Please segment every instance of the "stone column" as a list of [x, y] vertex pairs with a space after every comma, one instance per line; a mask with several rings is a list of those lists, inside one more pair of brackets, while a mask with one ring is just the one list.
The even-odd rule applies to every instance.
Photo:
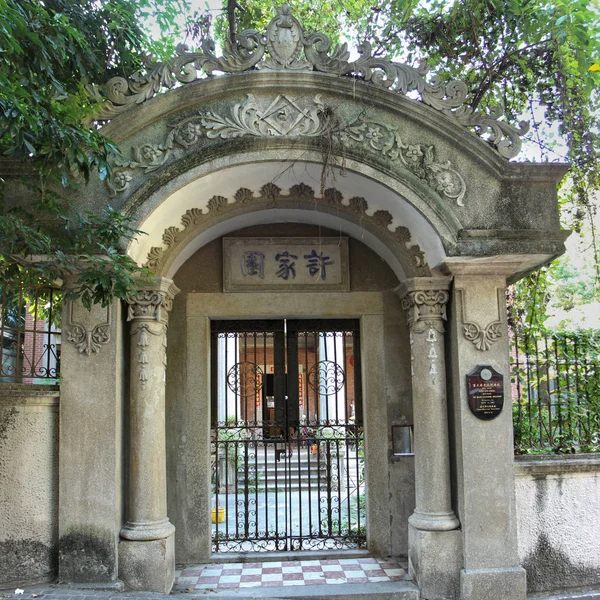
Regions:
[[[514, 478], [514, 460], [511, 385], [505, 291], [506, 277], [519, 269], [521, 265], [496, 261], [480, 265], [454, 258], [444, 266], [454, 277], [448, 327], [451, 361], [449, 366], [452, 384], [450, 399], [453, 435], [455, 440], [456, 508], [461, 520], [464, 555], [460, 581], [460, 597], [465, 600], [523, 600], [526, 596], [526, 573], [519, 563]], [[469, 407], [466, 376], [481, 366], [489, 366], [504, 376], [504, 408], [495, 418], [488, 420], [477, 419]]]
[[409, 569], [418, 583], [422, 598], [454, 598], [457, 591], [461, 554], [461, 539], [457, 530], [459, 522], [452, 509], [451, 498], [444, 330], [450, 279], [442, 277], [408, 279], [397, 290], [407, 314], [410, 331], [412, 388], [414, 425], [416, 509], [409, 519]]
[[128, 519], [121, 531], [119, 574], [128, 589], [169, 593], [174, 581], [174, 528], [167, 515], [165, 411], [165, 383], [167, 318], [174, 296], [178, 290], [171, 280], [159, 278], [128, 299], [128, 320], [130, 324], [130, 421]]

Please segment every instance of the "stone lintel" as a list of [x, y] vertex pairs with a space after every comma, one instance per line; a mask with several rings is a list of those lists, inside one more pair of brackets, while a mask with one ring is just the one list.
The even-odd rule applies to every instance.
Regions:
[[447, 276], [500, 276], [512, 281], [519, 275], [532, 270], [544, 264], [553, 259], [555, 255], [545, 254], [500, 254], [491, 256], [463, 256], [447, 257], [444, 262], [436, 267]]

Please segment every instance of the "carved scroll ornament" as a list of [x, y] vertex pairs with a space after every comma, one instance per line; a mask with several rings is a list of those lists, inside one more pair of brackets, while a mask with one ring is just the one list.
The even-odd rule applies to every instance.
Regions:
[[503, 115], [500, 107], [487, 114], [465, 105], [468, 89], [464, 82], [455, 80], [446, 83], [436, 76], [426, 80], [429, 67], [424, 64], [416, 68], [387, 58], [373, 56], [371, 45], [367, 41], [358, 46], [360, 57], [357, 61], [349, 62], [348, 44], [338, 45], [331, 49], [331, 41], [322, 33], [306, 34], [300, 22], [294, 17], [288, 4], [282, 5], [264, 33], [248, 29], [238, 35], [235, 43], [226, 41], [222, 57], [215, 56], [215, 43], [210, 39], [202, 40], [200, 52], [189, 52], [186, 45], [177, 46], [175, 57], [165, 62], [153, 62], [151, 58], [144, 59], [146, 73], [129, 78], [113, 77], [101, 88], [92, 85], [93, 93], [106, 99], [98, 119], [109, 120], [131, 105], [140, 104], [153, 97], [164, 88], [173, 88], [177, 83], [186, 84], [215, 72], [235, 73], [257, 69], [276, 71], [316, 71], [361, 79], [376, 86], [401, 95], [416, 92], [424, 103], [442, 112], [464, 126], [471, 128], [493, 146], [505, 158], [514, 158], [521, 149], [521, 138], [529, 129], [528, 123], [521, 121], [518, 128], [499, 120]]
[[402, 307], [407, 313], [407, 317], [410, 330], [419, 333], [434, 329], [443, 334], [444, 328], [443, 321], [447, 320], [446, 305], [449, 299], [449, 293], [444, 290], [433, 290], [422, 290], [410, 291], [402, 298], [401, 303]]
[[468, 319], [467, 315], [465, 298], [466, 294], [465, 290], [459, 289], [461, 310], [462, 312], [464, 338], [473, 344], [479, 351], [487, 351], [499, 340], [503, 337], [503, 324], [501, 316], [502, 312], [501, 307], [504, 301], [504, 290], [498, 287], [497, 294], [498, 318], [483, 326], [473, 321]]
[[174, 294], [160, 290], [143, 290], [127, 297], [128, 308], [127, 321], [134, 321], [139, 320], [148, 321], [154, 321], [166, 323], [168, 313], [172, 308]]
[[122, 168], [114, 172], [112, 179], [107, 181], [112, 196], [127, 190], [133, 178], [132, 171], [140, 168], [146, 173], [153, 172], [173, 159], [173, 154], [181, 150], [185, 151], [197, 145], [205, 137], [209, 139], [232, 139], [246, 136], [259, 137], [320, 137], [326, 134], [341, 146], [357, 144], [367, 150], [383, 156], [392, 164], [402, 165], [441, 196], [454, 201], [462, 208], [467, 186], [463, 178], [452, 166], [450, 162], [437, 160], [434, 146], [403, 141], [398, 129], [368, 119], [358, 117], [347, 124], [333, 123], [325, 116], [326, 108], [319, 94], [312, 100], [290, 98], [284, 94], [278, 95], [273, 101], [261, 104], [252, 94], [248, 94], [246, 102], [234, 105], [226, 114], [211, 112], [200, 112], [195, 116], [185, 118], [171, 125], [170, 130], [163, 142], [156, 144], [147, 143], [132, 148], [132, 160], [119, 159], [116, 164]]
[[98, 353], [102, 345], [110, 341], [110, 335], [107, 324], [100, 324], [95, 326], [90, 330], [81, 325], [75, 325], [66, 330], [68, 341], [73, 343], [80, 353], [84, 353], [88, 356], [92, 353]]
[[498, 321], [489, 324], [483, 328], [476, 323], [472, 322], [464, 322], [464, 337], [469, 341], [473, 343], [478, 350], [482, 351], [486, 351], [497, 341], [502, 337], [502, 323]]

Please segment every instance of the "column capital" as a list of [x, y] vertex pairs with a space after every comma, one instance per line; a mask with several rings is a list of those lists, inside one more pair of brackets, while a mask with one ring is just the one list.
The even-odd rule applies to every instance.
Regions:
[[423, 332], [432, 327], [441, 333], [444, 329], [443, 322], [447, 319], [446, 312], [446, 305], [449, 299], [450, 277], [408, 278], [395, 289], [401, 300], [402, 307], [407, 313], [408, 323], [411, 330], [418, 333]]
[[174, 297], [179, 291], [172, 280], [160, 277], [152, 279], [147, 279], [139, 280], [141, 289], [136, 293], [129, 294], [126, 300], [128, 307], [127, 321], [154, 321], [166, 323], [168, 313], [172, 308]]

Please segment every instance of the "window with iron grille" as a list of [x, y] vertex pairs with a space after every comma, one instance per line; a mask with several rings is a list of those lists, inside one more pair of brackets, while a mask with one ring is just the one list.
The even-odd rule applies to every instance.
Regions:
[[57, 383], [60, 376], [61, 337], [60, 324], [62, 301], [62, 291], [53, 288], [42, 286], [24, 286], [17, 283], [4, 281], [0, 286], [0, 383]]

